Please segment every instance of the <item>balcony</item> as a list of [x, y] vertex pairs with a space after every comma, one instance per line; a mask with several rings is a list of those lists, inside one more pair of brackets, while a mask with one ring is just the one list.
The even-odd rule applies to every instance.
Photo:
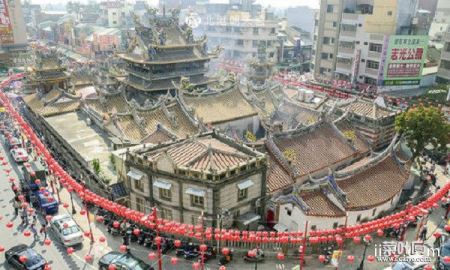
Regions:
[[438, 77], [442, 77], [447, 79], [450, 80], [450, 70], [448, 69], [439, 68], [437, 75]]
[[378, 77], [378, 69], [367, 68], [366, 66], [365, 71], [365, 73], [368, 74]]
[[[450, 51], [447, 51], [443, 50], [441, 55], [441, 59], [444, 59], [450, 61]], [[450, 50], [450, 45], [449, 48]]]
[[349, 54], [353, 55], [354, 53], [355, 48], [342, 47], [338, 47], [338, 54], [340, 53]]
[[368, 55], [366, 55], [370, 58], [380, 59], [381, 57], [381, 53], [373, 51], [368, 51]]
[[356, 37], [356, 31], [346, 30], [342, 30], [340, 33], [340, 37]]
[[336, 67], [336, 69], [344, 70], [351, 73], [352, 65], [352, 63], [347, 63], [337, 62]]

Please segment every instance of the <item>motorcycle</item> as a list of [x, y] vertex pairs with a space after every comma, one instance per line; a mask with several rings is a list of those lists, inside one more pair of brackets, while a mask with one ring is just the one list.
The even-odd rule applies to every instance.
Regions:
[[219, 260], [219, 265], [225, 265], [232, 261], [233, 257], [233, 250], [230, 250], [229, 254], [227, 255], [222, 255]]

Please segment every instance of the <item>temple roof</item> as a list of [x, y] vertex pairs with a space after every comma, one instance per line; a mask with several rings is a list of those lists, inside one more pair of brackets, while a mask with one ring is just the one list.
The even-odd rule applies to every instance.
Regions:
[[387, 155], [382, 161], [354, 175], [342, 180], [336, 180], [338, 186], [346, 193], [347, 201], [346, 209], [350, 210], [360, 210], [374, 207], [390, 200], [401, 191], [408, 179], [409, 175], [402, 165], [398, 163], [393, 155]]
[[156, 129], [153, 133], [151, 133], [142, 139], [141, 143], [147, 143], [158, 144], [170, 141], [177, 139], [177, 136], [168, 131], [168, 130], [161, 125], [159, 124]]
[[303, 202], [308, 206], [308, 210], [304, 212], [306, 215], [311, 216], [334, 217], [341, 217], [345, 216], [345, 212], [341, 209], [327, 197], [321, 189], [317, 189], [309, 191], [301, 191], [299, 195]]
[[252, 152], [250, 155], [250, 150], [239, 149], [229, 142], [226, 142], [210, 135], [207, 136], [197, 137], [179, 142], [170, 144], [164, 147], [149, 150], [142, 153], [149, 162], [156, 161], [161, 157], [166, 154], [172, 161], [175, 166], [182, 168], [189, 168], [190, 170], [201, 171], [207, 171], [211, 170], [216, 171], [225, 171], [236, 166], [241, 166], [251, 159], [255, 158], [257, 154]]
[[289, 174], [275, 158], [269, 153], [267, 156], [268, 156], [268, 160], [267, 183], [267, 192], [270, 193], [286, 188], [294, 184], [294, 180], [293, 179]]
[[195, 116], [204, 123], [213, 124], [217, 124], [240, 119], [257, 115], [257, 111], [252, 105], [247, 102], [241, 92], [236, 88], [220, 93], [201, 96], [192, 96], [184, 95], [183, 98], [185, 102], [190, 108], [194, 109]]
[[286, 123], [288, 129], [294, 129], [301, 125], [309, 125], [314, 123], [318, 121], [320, 116], [320, 112], [312, 109], [301, 106], [287, 100], [284, 100], [282, 104], [278, 108], [278, 109], [273, 116], [270, 123], [281, 122]]
[[80, 103], [78, 99], [69, 98], [62, 92], [56, 89], [54, 89], [40, 98], [38, 93], [31, 94], [23, 97], [24, 101], [33, 112], [40, 115], [44, 117], [75, 111], [79, 109]]
[[324, 122], [312, 127], [307, 128], [302, 130], [285, 134], [278, 134], [274, 136], [273, 141], [284, 156], [288, 156], [295, 171], [300, 175], [306, 175], [331, 166], [338, 164], [348, 158], [352, 157], [356, 154], [362, 154], [368, 151], [368, 147], [360, 141], [359, 135], [355, 134], [356, 138], [356, 143], [350, 143], [341, 133], [337, 128], [335, 129], [333, 123]]
[[393, 115], [395, 115], [394, 111], [387, 108], [382, 107], [378, 105], [374, 102], [363, 99], [356, 99], [355, 101], [342, 105], [338, 105], [339, 108], [353, 113], [357, 115], [365, 117], [374, 119], [378, 119]]

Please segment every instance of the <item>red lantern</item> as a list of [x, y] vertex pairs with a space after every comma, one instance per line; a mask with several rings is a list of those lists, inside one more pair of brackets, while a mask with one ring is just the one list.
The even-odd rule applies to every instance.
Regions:
[[45, 270], [51, 270], [51, 266], [49, 264], [45, 264], [44, 269]]
[[281, 261], [285, 259], [285, 255], [281, 252], [280, 251], [277, 255], [277, 259]]
[[182, 244], [180, 240], [175, 240], [174, 242], [174, 246], [177, 248], [181, 247], [181, 243]]
[[352, 264], [353, 262], [354, 264], [355, 259], [356, 258], [352, 255], [348, 255], [347, 258], [348, 263]]
[[64, 208], [68, 208], [69, 206], [69, 204], [68, 203], [64, 203], [63, 206]]
[[449, 226], [448, 224], [444, 226], [445, 231], [450, 232], [450, 224]]
[[24, 236], [27, 237], [29, 237], [31, 234], [31, 232], [27, 230], [24, 232]]
[[443, 235], [439, 232], [436, 232], [432, 235], [436, 238], [439, 238]]
[[154, 237], [156, 238], [154, 239], [156, 244], [159, 245], [161, 244], [161, 237], [157, 236], [158, 237]]
[[448, 264], [449, 262], [450, 264], [450, 256], [444, 256], [443, 261]]
[[51, 240], [47, 238], [47, 239], [44, 240], [44, 244], [48, 246], [51, 244]]
[[126, 245], [120, 245], [119, 249], [121, 253], [126, 253], [128, 248]]
[[96, 219], [97, 222], [102, 223], [104, 222], [104, 217], [102, 216], [97, 216]]
[[114, 221], [113, 223], [113, 227], [117, 229], [118, 227], [119, 229], [120, 223], [118, 221]]
[[89, 238], [91, 234], [90, 233], [89, 231], [85, 231], [84, 234], [85, 237]]
[[375, 260], [375, 256], [371, 255], [369, 255], [368, 254], [367, 259], [369, 262], [374, 262]]
[[371, 235], [367, 234], [364, 236], [364, 241], [366, 242], [370, 242], [372, 239]]
[[205, 252], [207, 249], [207, 245], [203, 244], [201, 244], [199, 248], [201, 252]]
[[85, 215], [86, 214], [86, 210], [85, 209], [81, 209], [80, 211], [80, 215]]
[[114, 264], [110, 264], [108, 267], [108, 270], [116, 270], [117, 268]]
[[319, 255], [319, 261], [322, 263], [324, 263], [326, 259], [325, 255]]
[[[68, 228], [69, 225], [66, 223], [64, 223], [63, 226], [64, 228]], [[84, 235], [86, 236], [86, 232]]]
[[354, 238], [353, 236], [353, 242], [356, 244], [360, 244], [361, 242], [361, 238], [359, 236], [355, 236]]
[[40, 179], [36, 179], [35, 182], [36, 185], [40, 185], [41, 184], [41, 180]]
[[67, 251], [66, 249], [68, 255], [72, 255], [74, 251], [74, 248], [70, 247], [68, 249], [67, 247]]
[[133, 233], [135, 236], [139, 236], [140, 234], [140, 230], [137, 228], [136, 227], [133, 231]]
[[219, 267], [219, 270], [226, 270], [226, 266], [223, 265]]
[[22, 256], [19, 257], [19, 261], [23, 264], [25, 264], [27, 261], [28, 260], [27, 257], [22, 255]]
[[200, 268], [200, 263], [199, 262], [195, 262], [192, 264], [192, 268], [195, 270], [199, 270]]
[[380, 237], [382, 237], [384, 235], [384, 231], [382, 229], [378, 229], [377, 231], [377, 235]]
[[156, 258], [156, 254], [154, 252], [150, 252], [148, 255], [148, 259], [151, 260], [155, 260]]
[[225, 247], [226, 248], [222, 248], [222, 254], [226, 256], [230, 254], [230, 249]]
[[6, 225], [7, 228], [12, 228], [13, 227], [13, 223], [12, 222], [8, 222]]
[[100, 242], [103, 243], [106, 241], [106, 237], [102, 236], [100, 236], [99, 239]]
[[6, 249], [2, 246], [0, 246], [0, 252], [4, 252], [5, 250]]
[[84, 258], [87, 263], [91, 263], [93, 260], [93, 256], [89, 254], [86, 254]]
[[178, 258], [176, 257], [172, 257], [170, 260], [172, 265], [176, 265], [178, 262]]
[[433, 270], [433, 269], [432, 265], [426, 265], [424, 268], [424, 270]]

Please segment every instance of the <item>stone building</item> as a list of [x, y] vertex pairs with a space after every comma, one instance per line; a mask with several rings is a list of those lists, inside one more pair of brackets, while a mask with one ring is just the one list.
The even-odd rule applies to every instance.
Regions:
[[188, 223], [197, 224], [199, 216], [203, 213], [206, 223], [217, 225], [216, 216], [225, 210], [232, 214], [233, 223], [239, 227], [248, 228], [254, 228], [264, 209], [264, 202], [260, 199], [266, 195], [266, 162], [265, 155], [245, 146], [238, 144], [231, 139], [215, 132], [210, 132], [182, 140], [178, 140], [157, 144], [146, 144], [134, 148], [127, 153], [126, 164], [128, 174], [127, 185], [131, 191], [130, 195], [131, 207], [149, 213], [154, 205], [159, 209], [162, 217], [168, 219]]

